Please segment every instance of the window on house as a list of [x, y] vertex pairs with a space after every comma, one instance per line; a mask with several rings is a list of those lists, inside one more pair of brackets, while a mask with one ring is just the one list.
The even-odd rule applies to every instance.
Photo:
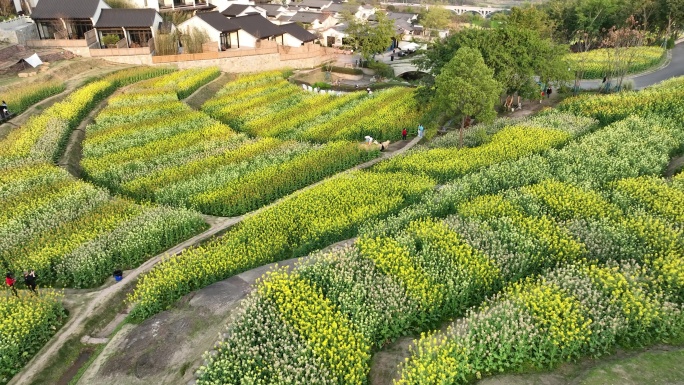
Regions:
[[38, 22], [37, 25], [40, 39], [52, 39], [54, 38], [54, 34], [57, 30], [55, 24], [59, 22], [60, 21], [56, 20], [53, 22]]
[[85, 33], [93, 29], [93, 25], [91, 20], [87, 19], [81, 20], [76, 19], [74, 20], [70, 20], [66, 21], [67, 26], [67, 30], [70, 39], [85, 39]]
[[231, 48], [231, 43], [230, 34], [225, 32], [220, 35], [221, 52]]
[[152, 33], [150, 29], [129, 29], [128, 32], [130, 40], [130, 48], [145, 47], [149, 47], [149, 40], [153, 37]]

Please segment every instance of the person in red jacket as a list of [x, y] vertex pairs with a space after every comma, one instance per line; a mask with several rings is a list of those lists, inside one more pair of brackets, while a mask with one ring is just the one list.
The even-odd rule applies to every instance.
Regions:
[[407, 130], [405, 127], [402, 131], [402, 136], [403, 140], [406, 140], [407, 136]]
[[15, 296], [19, 296], [18, 295], [17, 291], [14, 285], [16, 281], [13, 277], [11, 273], [12, 272], [7, 272], [5, 282], [6, 280], [6, 285], [10, 288]]

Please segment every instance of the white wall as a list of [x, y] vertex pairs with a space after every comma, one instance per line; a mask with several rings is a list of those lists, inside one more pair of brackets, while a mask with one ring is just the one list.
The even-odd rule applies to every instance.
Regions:
[[159, 9], [159, 0], [128, 0], [128, 2], [132, 4], [135, 8], [147, 8], [154, 9], [158, 11]]
[[198, 28], [200, 30], [205, 32], [208, 36], [210, 41], [217, 42], [217, 49], [219, 49], [220, 39], [221, 32], [216, 30], [197, 16], [193, 16], [193, 17], [186, 21], [178, 25], [178, 29], [183, 33], [187, 33], [194, 28]]
[[100, 1], [94, 15], [92, 19], [93, 24], [94, 26], [100, 16], [102, 8], [103, 9], [110, 9], [111, 7], [102, 0], [100, 0]]
[[288, 33], [284, 33], [283, 38], [284, 36], [283, 45], [288, 46], [297, 47], [302, 45], [303, 43], [302, 41], [293, 36]]
[[234, 34], [231, 35], [231, 45], [234, 49], [238, 47], [238, 39], [239, 41], [239, 48], [246, 48], [248, 47], [255, 48], [256, 46], [257, 39], [253, 36], [243, 30], [239, 30], [237, 36]]
[[255, 4], [253, 0], [208, 0], [209, 3], [216, 6], [216, 10], [219, 12], [223, 11], [230, 6], [230, 5], [235, 4], [254, 5]]

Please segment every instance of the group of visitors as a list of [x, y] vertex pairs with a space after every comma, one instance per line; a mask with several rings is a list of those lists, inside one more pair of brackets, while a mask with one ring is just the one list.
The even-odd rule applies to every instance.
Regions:
[[[376, 144], [381, 145], [381, 151], [385, 151], [386, 145], [383, 143], [378, 143], [374, 138], [369, 135], [368, 135], [366, 136], [365, 137], [365, 141], [367, 145]], [[417, 133], [418, 138], [422, 138], [424, 135], [424, 128], [422, 124], [419, 124], [418, 129], [418, 135]], [[408, 135], [408, 130], [405, 128], [403, 128], [401, 133], [403, 138], [401, 139], [406, 140]], [[389, 144], [389, 141], [385, 143]]]
[[[37, 294], [36, 288], [37, 286], [37, 279], [35, 271], [31, 270], [32, 271], [24, 271], [23, 274], [24, 282], [26, 286], [29, 290], [35, 294]], [[7, 286], [8, 286], [15, 296], [19, 296], [15, 286], [16, 280], [11, 272], [7, 271], [5, 281]]]

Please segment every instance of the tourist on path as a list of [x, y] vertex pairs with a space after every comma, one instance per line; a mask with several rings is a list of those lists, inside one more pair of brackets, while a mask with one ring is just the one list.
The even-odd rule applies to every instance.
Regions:
[[405, 140], [407, 139], [407, 130], [405, 127], [402, 131], [402, 139]]
[[36, 280], [37, 280], [34, 269], [30, 271], [30, 273], [26, 271], [24, 271], [24, 282], [25, 284], [32, 292], [37, 294], [36, 289]]
[[418, 137], [421, 138], [423, 137], [424, 133], [424, 128], [421, 123], [420, 125], [419, 123], [418, 132]]
[[6, 284], [12, 291], [14, 295], [18, 297], [18, 294], [16, 289], [15, 286], [14, 287], [16, 281], [12, 275], [12, 273], [11, 272], [7, 272], [6, 275]]

